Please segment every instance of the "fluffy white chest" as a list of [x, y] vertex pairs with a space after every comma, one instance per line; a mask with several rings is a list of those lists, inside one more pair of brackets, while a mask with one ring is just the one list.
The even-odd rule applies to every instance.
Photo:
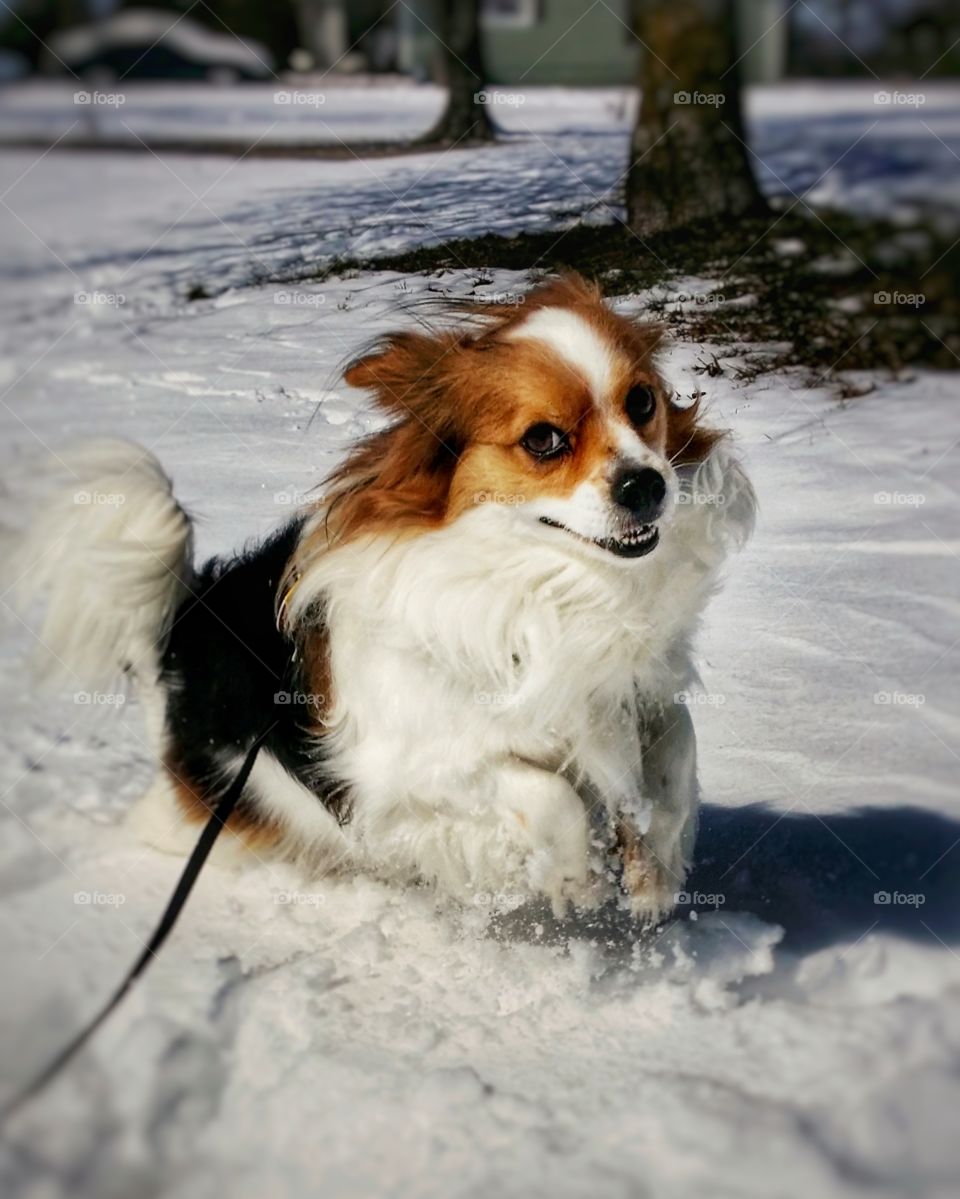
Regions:
[[448, 526], [410, 538], [373, 538], [324, 554], [303, 581], [301, 592], [321, 598], [329, 639], [333, 700], [325, 743], [334, 772], [371, 804], [475, 805], [484, 792], [484, 774], [499, 761], [517, 759], [561, 772], [616, 804], [635, 792], [640, 774], [639, 717], [645, 705], [669, 704], [690, 679], [690, 638], [713, 588], [729, 542], [745, 532], [753, 513], [739, 510], [735, 500], [742, 477], [734, 460], [715, 455], [687, 485], [687, 494], [729, 495], [729, 504], [682, 503], [664, 524], [659, 547], [637, 563], [605, 562], [601, 553], [573, 553], [561, 533], [531, 534], [507, 507], [483, 505]]
[[514, 756], [581, 779], [612, 798], [635, 791], [638, 766], [638, 697], [663, 698], [683, 686], [687, 655], [679, 646], [689, 613], [659, 597], [666, 571], [650, 562], [644, 571], [602, 570], [541, 544], [514, 544], [484, 516], [398, 546], [366, 548], [363, 565], [353, 558], [354, 578], [332, 583], [326, 594], [335, 703], [330, 720], [337, 769], [367, 791], [404, 791], [421, 801], [453, 803], [474, 791], [486, 765]]

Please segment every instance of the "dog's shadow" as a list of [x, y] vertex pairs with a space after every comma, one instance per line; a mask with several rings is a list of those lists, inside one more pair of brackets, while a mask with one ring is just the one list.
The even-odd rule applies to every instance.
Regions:
[[[848, 813], [819, 816], [810, 812], [778, 812], [758, 803], [737, 808], [703, 806], [694, 867], [673, 919], [687, 920], [690, 912], [750, 913], [785, 930], [781, 946], [800, 956], [834, 944], [849, 944], [873, 931], [950, 948], [960, 942], [960, 822], [916, 807], [862, 808]], [[638, 937], [637, 923], [623, 910], [610, 904], [599, 911], [552, 922], [544, 913], [514, 912], [499, 922], [501, 934], [524, 936], [532, 919], [550, 940], [602, 935], [606, 944], [626, 946], [660, 934], [654, 929]]]
[[859, 938], [871, 928], [905, 938], [935, 943], [938, 938], [948, 946], [960, 942], [960, 822], [916, 807], [863, 808], [847, 813], [820, 816], [810, 812], [777, 813], [760, 804], [739, 808], [704, 807], [696, 865], [686, 889], [689, 894], [722, 894], [726, 911], [747, 911], [785, 928], [784, 946], [803, 953]]

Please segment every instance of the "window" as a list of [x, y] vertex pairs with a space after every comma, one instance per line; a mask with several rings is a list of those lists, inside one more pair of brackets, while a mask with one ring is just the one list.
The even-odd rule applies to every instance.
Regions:
[[529, 28], [537, 24], [540, 19], [540, 0], [480, 0], [480, 20], [483, 26], [490, 28], [517, 29]]

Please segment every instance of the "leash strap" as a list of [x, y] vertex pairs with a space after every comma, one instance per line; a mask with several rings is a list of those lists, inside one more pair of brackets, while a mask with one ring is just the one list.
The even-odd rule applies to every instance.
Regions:
[[235, 807], [247, 782], [259, 752], [274, 724], [258, 736], [248, 751], [239, 771], [211, 814], [185, 866], [157, 925], [143, 951], [111, 997], [94, 1017], [50, 1062], [28, 1085], [0, 1108], [0, 1124], [5, 1123], [11, 1116], [40, 1092], [65, 1068], [116, 1008], [158, 952], [171, 932], [205, 862], [218, 836]]

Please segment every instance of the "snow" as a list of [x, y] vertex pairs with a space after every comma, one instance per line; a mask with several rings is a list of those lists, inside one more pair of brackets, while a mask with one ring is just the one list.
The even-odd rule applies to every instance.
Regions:
[[[799, 197], [860, 212], [904, 216], [931, 205], [954, 212], [960, 204], [956, 159], [960, 149], [960, 84], [932, 79], [909, 85], [895, 81], [817, 82], [755, 86], [747, 90], [746, 113], [755, 167], [764, 191], [787, 204]], [[234, 87], [120, 81], [94, 89], [81, 81], [20, 83], [0, 90], [0, 137], [102, 137], [126, 140], [232, 140], [244, 147], [254, 143], [353, 145], [357, 142], [412, 138], [426, 131], [442, 110], [443, 92], [429, 84], [318, 81], [304, 88], [278, 76], [274, 82]], [[426, 170], [434, 185], [429, 194], [445, 201], [426, 240], [469, 234], [475, 230], [537, 228], [595, 205], [597, 218], [607, 221], [622, 210], [621, 192], [635, 102], [633, 89], [512, 88], [495, 90], [491, 112], [505, 134], [505, 144], [481, 152], [453, 150], [442, 156], [415, 156], [385, 168], [381, 159], [354, 164], [371, 179], [388, 174], [398, 195]], [[337, 167], [278, 164], [274, 168], [282, 177], [342, 179]], [[196, 169], [163, 155], [183, 175]]]
[[[9, 1196], [414, 1196], [752, 1196], [955, 1195], [960, 1161], [953, 1117], [960, 1092], [960, 814], [957, 810], [957, 470], [960, 382], [955, 374], [858, 375], [875, 390], [849, 402], [788, 372], [743, 384], [697, 371], [713, 347], [673, 344], [666, 369], [682, 394], [704, 389], [717, 422], [734, 428], [761, 497], [761, 525], [707, 616], [700, 640], [703, 694], [695, 704], [705, 809], [696, 870], [674, 923], [642, 938], [621, 913], [556, 920], [546, 911], [515, 910], [506, 896], [465, 912], [358, 877], [306, 883], [288, 867], [260, 861], [241, 873], [211, 867], [151, 973], [64, 1077], [7, 1130], [0, 1156], [0, 1185]], [[317, 284], [255, 282], [341, 253], [397, 247], [486, 228], [550, 227], [590, 196], [548, 154], [523, 143], [473, 154], [321, 163], [7, 153], [0, 169], [6, 213], [0, 399], [4, 522], [22, 520], [14, 468], [74, 437], [107, 434], [139, 439], [161, 457], [199, 524], [200, 554], [227, 549], [274, 526], [374, 419], [338, 378], [339, 367], [375, 333], [408, 321], [427, 295], [516, 292], [525, 281], [514, 273], [453, 271], [433, 280], [370, 272]], [[121, 820], [153, 773], [138, 704], [94, 705], [37, 695], [26, 661], [31, 631], [9, 616], [0, 638], [0, 886], [5, 987], [0, 1012], [3, 1095], [10, 1094], [91, 1014], [141, 949], [181, 865], [132, 841]], [[610, 137], [573, 138], [569, 169], [609, 188], [618, 117], [610, 115]], [[911, 133], [926, 173], [898, 180], [895, 197], [933, 192], [944, 168], [936, 142]], [[805, 144], [819, 175], [833, 160], [826, 140]], [[792, 119], [816, 126], [823, 104], [811, 93], [809, 119], [794, 96]], [[186, 289], [200, 282], [213, 298], [186, 302]], [[700, 295], [707, 283], [691, 278], [673, 290]], [[580, 95], [558, 108], [552, 138]]]
[[[264, 45], [229, 33], [229, 37], [217, 30], [211, 30], [183, 14], [179, 17], [148, 9], [130, 9], [101, 18], [96, 24], [74, 26], [52, 34], [47, 53], [68, 71], [117, 48], [129, 48], [145, 57], [149, 51], [162, 44], [165, 51], [204, 66], [225, 66], [252, 72], [261, 77], [272, 72], [272, 56]], [[140, 60], [134, 59], [134, 67]]]

